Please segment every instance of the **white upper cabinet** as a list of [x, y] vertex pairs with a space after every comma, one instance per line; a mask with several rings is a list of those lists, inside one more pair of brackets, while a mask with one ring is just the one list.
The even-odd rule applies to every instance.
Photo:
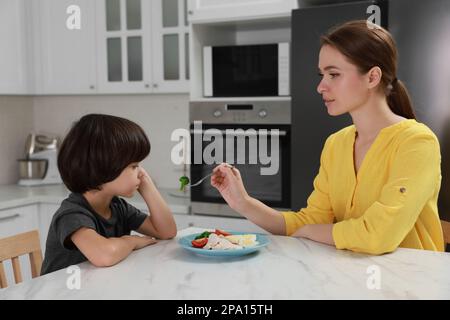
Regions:
[[39, 40], [35, 42], [36, 54], [35, 64], [36, 79], [36, 93], [41, 94], [88, 94], [97, 92], [96, 66], [95, 11], [95, 3], [91, 0], [41, 0], [34, 2], [36, 14], [35, 24], [39, 31], [35, 38]]
[[189, 30], [187, 16], [187, 0], [38, 0], [34, 1], [20, 0], [0, 0], [0, 38], [3, 48], [0, 52], [0, 94], [86, 94], [123, 93], [187, 93], [189, 89]]
[[189, 87], [189, 30], [187, 12], [187, 0], [152, 0], [152, 29], [153, 75], [153, 86], [155, 92], [189, 92]]
[[268, 18], [284, 16], [290, 16], [292, 10], [298, 8], [298, 0], [189, 0], [189, 20], [193, 23], [204, 23], [255, 19], [264, 18]]
[[148, 16], [151, 6], [149, 1], [133, 0], [96, 0], [97, 8], [97, 46], [98, 52], [97, 56], [98, 68], [99, 91], [103, 93], [141, 93], [152, 92], [151, 65], [151, 53], [150, 22]]
[[0, 3], [0, 42], [2, 45], [0, 52], [0, 94], [28, 94], [32, 89], [32, 78], [30, 74], [30, 64], [31, 54], [27, 33], [28, 9], [27, 11], [25, 0], [2, 0]]
[[149, 93], [188, 92], [186, 56], [186, 40], [188, 32], [184, 0], [97, 0], [97, 50], [99, 93]]

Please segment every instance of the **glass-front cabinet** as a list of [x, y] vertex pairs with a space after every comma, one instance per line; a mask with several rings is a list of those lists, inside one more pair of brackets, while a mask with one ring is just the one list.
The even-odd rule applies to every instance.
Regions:
[[152, 0], [152, 12], [154, 13], [152, 21], [153, 51], [154, 83], [157, 87], [158, 91], [167, 92], [188, 92], [189, 68], [189, 31], [187, 15], [187, 0]]
[[97, 30], [99, 91], [107, 93], [143, 93], [188, 92], [189, 67], [188, 60], [188, 30], [185, 0], [99, 0], [97, 4], [98, 19]]
[[135, 0], [101, 0], [96, 2], [98, 15], [97, 26], [97, 51], [99, 91], [106, 93], [122, 93], [145, 92], [152, 92], [151, 81], [151, 40], [149, 36], [151, 31], [146, 24], [143, 13], [150, 11], [150, 5], [148, 1]]

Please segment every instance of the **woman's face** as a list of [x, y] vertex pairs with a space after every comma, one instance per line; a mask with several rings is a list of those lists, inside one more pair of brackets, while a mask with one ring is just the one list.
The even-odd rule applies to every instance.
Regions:
[[117, 178], [110, 182], [104, 184], [103, 189], [108, 189], [109, 192], [118, 196], [131, 197], [135, 194], [134, 193], [138, 188], [141, 182], [139, 178], [139, 163], [135, 162], [126, 167]]
[[322, 78], [317, 88], [318, 93], [321, 94], [329, 114], [335, 116], [350, 112], [356, 109], [367, 102], [369, 95], [369, 89], [367, 86], [367, 77], [361, 74], [355, 65], [349, 62], [346, 57], [333, 47], [329, 45], [323, 45], [320, 51], [319, 58], [319, 72]]

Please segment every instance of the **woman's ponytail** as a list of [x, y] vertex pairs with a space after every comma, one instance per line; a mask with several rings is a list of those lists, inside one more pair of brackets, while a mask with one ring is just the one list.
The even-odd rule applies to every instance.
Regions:
[[414, 113], [412, 105], [412, 101], [409, 94], [407, 89], [403, 83], [399, 79], [394, 79], [391, 84], [392, 88], [388, 94], [387, 99], [388, 104], [393, 113], [408, 119], [416, 119], [415, 113]]

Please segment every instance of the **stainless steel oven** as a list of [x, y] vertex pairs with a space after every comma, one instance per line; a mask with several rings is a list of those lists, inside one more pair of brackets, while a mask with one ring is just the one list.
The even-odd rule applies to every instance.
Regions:
[[[253, 101], [238, 100], [232, 101], [203, 101], [190, 103], [191, 157], [190, 175], [191, 181], [195, 182], [211, 172], [216, 165], [222, 162], [227, 162], [239, 169], [249, 195], [272, 207], [282, 209], [289, 209], [291, 203], [290, 194], [290, 156], [291, 120], [290, 99], [273, 99], [275, 100]], [[217, 190], [211, 186], [209, 180], [191, 189], [192, 213], [197, 214], [227, 216], [239, 216], [224, 201]]]

